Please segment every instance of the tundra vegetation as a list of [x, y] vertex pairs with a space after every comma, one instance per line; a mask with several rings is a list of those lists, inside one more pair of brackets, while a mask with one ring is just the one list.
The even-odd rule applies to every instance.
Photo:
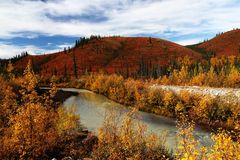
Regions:
[[[147, 81], [130, 79], [132, 78], [125, 79], [121, 76], [117, 75], [96, 74], [92, 75], [86, 75], [81, 77], [78, 81], [74, 81], [69, 84], [60, 84], [61, 87], [66, 86], [76, 87], [81, 88], [85, 88], [100, 94], [104, 95], [110, 99], [119, 103], [136, 108], [143, 111], [154, 113], [160, 115], [174, 118], [178, 118], [184, 115], [197, 124], [204, 126], [211, 130], [215, 131], [219, 128], [222, 128], [239, 133], [240, 129], [240, 105], [236, 102], [228, 103], [221, 97], [212, 97], [208, 95], [194, 94], [186, 91], [182, 91], [178, 94], [175, 93], [169, 90], [165, 90], [157, 88], [153, 88], [149, 87], [151, 83], [155, 83], [159, 80], [147, 80]], [[232, 97], [226, 97], [228, 99]]]
[[[180, 159], [185, 160], [196, 159], [240, 159], [240, 108], [238, 104], [225, 104], [217, 98], [190, 94], [187, 92], [181, 92], [178, 96], [172, 92], [148, 88], [150, 81], [136, 80], [130, 78], [126, 79], [118, 75], [94, 74], [82, 76], [77, 80], [66, 83], [58, 84], [60, 86], [72, 86], [81, 88], [85, 88], [104, 95], [115, 101], [135, 108], [132, 112], [127, 113], [122, 120], [117, 119], [114, 113], [108, 115], [105, 120], [104, 124], [100, 127], [98, 138], [91, 133], [84, 133], [80, 122], [80, 118], [74, 113], [74, 110], [68, 110], [52, 100], [57, 92], [57, 84], [59, 77], [52, 77], [48, 83], [51, 87], [50, 92], [39, 95], [37, 91], [39, 85], [44, 84], [46, 81], [35, 75], [29, 63], [24, 72], [23, 76], [16, 77], [13, 73], [14, 67], [9, 63], [7, 69], [8, 74], [0, 78], [1, 85], [0, 94], [0, 142], [1, 146], [0, 151], [0, 159], [46, 159], [55, 158], [59, 159], [69, 156], [75, 159], [88, 157], [94, 159], [107, 159], [111, 160], [120, 159]], [[158, 135], [147, 133], [147, 128], [142, 124], [134, 119], [134, 112], [138, 109], [158, 114], [177, 118], [179, 123], [177, 151], [174, 155], [164, 148], [165, 138], [164, 134]], [[194, 123], [223, 129], [216, 130], [212, 135], [213, 145], [209, 147], [201, 147], [193, 135]], [[168, 82], [170, 77], [164, 77]]]
[[52, 100], [57, 91], [53, 76], [51, 86], [52, 89], [49, 92], [39, 96], [37, 92], [38, 82], [38, 78], [33, 72], [29, 63], [22, 77], [14, 77], [11, 72], [13, 67], [9, 64], [9, 75], [7, 79], [0, 78], [0, 104], [1, 108], [0, 113], [0, 159], [40, 159], [61, 158], [70, 155], [74, 158], [76, 158], [90, 155], [93, 145], [95, 144], [96, 138], [89, 134], [83, 134], [81, 126], [79, 122], [79, 118], [72, 110], [68, 110], [60, 106], [56, 106], [56, 103]]
[[[120, 75], [125, 79], [132, 79], [130, 78], [150, 81], [150, 80], [154, 79], [156, 83], [164, 85], [172, 85], [195, 86], [223, 87], [236, 88], [240, 88], [240, 56], [230, 56], [212, 57], [207, 59], [203, 59], [197, 60], [187, 56], [177, 58], [171, 61], [171, 63], [163, 66], [153, 67], [155, 66], [148, 66], [152, 63], [147, 63], [143, 60], [139, 59], [139, 65], [136, 74], [132, 74], [130, 70], [127, 70], [128, 74], [123, 71], [115, 73], [118, 75]], [[78, 63], [75, 58], [76, 54], [73, 54], [73, 65], [72, 70], [68, 71], [66, 65], [64, 61], [63, 67], [63, 71], [57, 71], [59, 74], [52, 73], [51, 76], [45, 74], [45, 72], [39, 74], [43, 81], [48, 82], [52, 75], [56, 76], [60, 83], [66, 82], [67, 83], [74, 79], [81, 79], [83, 76], [91, 74], [91, 71], [87, 70], [87, 69], [80, 73], [79, 68], [83, 68]], [[92, 74], [97, 74], [106, 73], [106, 71], [101, 71], [97, 73], [92, 71]], [[18, 72], [18, 70], [13, 70], [14, 73]], [[52, 68], [53, 72], [56, 68]], [[1, 71], [5, 74], [6, 72]], [[128, 66], [129, 64], [125, 64]]]

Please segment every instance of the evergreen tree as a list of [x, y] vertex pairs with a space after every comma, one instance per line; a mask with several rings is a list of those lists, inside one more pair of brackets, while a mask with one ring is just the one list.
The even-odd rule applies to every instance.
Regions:
[[57, 70], [55, 66], [54, 68], [54, 74], [56, 77], [57, 74]]
[[130, 77], [129, 76], [129, 66], [127, 61], [126, 66], [126, 78]]
[[75, 43], [75, 48], [79, 47], [78, 46], [78, 40], [76, 40]]
[[67, 54], [67, 51], [65, 46], [64, 49], [64, 54]]
[[78, 77], [77, 64], [76, 59], [75, 52], [73, 52], [73, 63], [74, 75], [77, 80]]
[[64, 64], [64, 78], [67, 79], [67, 72], [66, 61]]
[[143, 55], [141, 55], [140, 65], [139, 69], [140, 73], [140, 77], [141, 77], [145, 76], [145, 72], [146, 74], [145, 69], [145, 65]]
[[14, 77], [14, 73], [13, 75], [14, 68], [10, 60], [7, 67], [7, 72], [9, 76], [9, 79], [13, 79]]
[[153, 38], [149, 37], [149, 43], [152, 44], [152, 39]]

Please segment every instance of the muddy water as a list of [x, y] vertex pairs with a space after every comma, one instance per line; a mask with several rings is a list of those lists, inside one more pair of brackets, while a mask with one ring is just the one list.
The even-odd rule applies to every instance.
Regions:
[[[99, 128], [102, 124], [106, 115], [113, 111], [118, 113], [119, 118], [129, 110], [124, 106], [114, 102], [103, 96], [84, 89], [75, 89], [67, 88], [61, 90], [68, 91], [77, 92], [80, 94], [77, 96], [73, 96], [69, 98], [64, 102], [64, 106], [67, 107], [75, 106], [77, 114], [81, 115], [80, 116], [81, 124], [83, 125], [91, 131], [95, 132], [97, 134]], [[176, 120], [156, 115], [153, 114], [139, 111], [137, 114], [137, 120], [143, 122], [147, 127], [149, 132], [153, 132], [159, 134], [163, 132], [167, 131], [166, 147], [174, 152], [175, 152], [177, 139], [176, 138], [177, 129], [176, 126]], [[194, 136], [199, 140], [202, 145], [210, 146], [212, 142], [211, 142], [209, 133], [202, 130], [198, 128], [194, 132]]]

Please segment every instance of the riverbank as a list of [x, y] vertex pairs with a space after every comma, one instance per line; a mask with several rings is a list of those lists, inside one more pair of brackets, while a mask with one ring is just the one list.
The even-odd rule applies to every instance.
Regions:
[[[65, 107], [73, 106], [73, 105], [77, 108], [76, 113], [80, 115], [81, 119], [81, 123], [85, 125], [89, 130], [94, 132], [98, 135], [100, 127], [104, 124], [105, 116], [114, 112], [118, 118], [118, 122], [120, 123], [122, 119], [121, 117], [132, 110], [129, 107], [121, 105], [110, 100], [104, 96], [95, 93], [84, 89], [75, 90], [80, 94], [76, 97], [72, 97], [66, 100], [64, 104]], [[136, 119], [139, 123], [143, 123], [146, 127], [148, 131], [148, 133], [163, 134], [167, 132], [165, 139], [166, 139], [166, 146], [169, 150], [173, 150], [174, 153], [176, 153], [177, 135], [177, 123], [175, 119], [168, 118], [154, 114], [140, 111], [135, 111], [134, 119]], [[206, 132], [202, 130], [197, 126], [195, 126], [194, 134], [200, 142], [202, 144], [205, 146], [211, 146], [210, 139], [210, 133]], [[67, 88], [68, 89], [60, 89], [63, 90], [71, 90]]]
[[[111, 153], [118, 154], [119, 148], [126, 148], [125, 143], [125, 137], [128, 137], [125, 132], [132, 127], [136, 126], [138, 125], [133, 125], [127, 124], [129, 128], [124, 128], [124, 126], [122, 131], [116, 130], [113, 131], [112, 129], [121, 128], [124, 123], [126, 126], [126, 122], [122, 121], [120, 122], [119, 119], [114, 119], [110, 120], [108, 119], [100, 129], [100, 139], [102, 140], [98, 144], [98, 151], [94, 151], [95, 156], [108, 156], [112, 155]], [[108, 106], [103, 107], [111, 110], [111, 106], [115, 106], [117, 110], [121, 107], [110, 104], [108, 99], [104, 96], [99, 95], [89, 91], [78, 89], [80, 90], [69, 88], [71, 89], [60, 89], [68, 91], [73, 90], [79, 92], [80, 96], [69, 98], [67, 103], [70, 107], [72, 105], [68, 102], [75, 101], [77, 102], [72, 102], [74, 105], [79, 103], [78, 107], [84, 107], [78, 109], [85, 113], [81, 114], [80, 112], [80, 118], [83, 114], [83, 118], [81, 122], [88, 122], [101, 115], [105, 118], [104, 114], [100, 114], [99, 111], [105, 112], [102, 110], [103, 104]], [[183, 128], [180, 126], [178, 126], [180, 130], [178, 132], [179, 139], [177, 147], [179, 148], [182, 147], [182, 148], [193, 147], [191, 151], [185, 150], [179, 151], [171, 158], [179, 156], [179, 154], [183, 153], [189, 155], [191, 155], [193, 152], [199, 154], [200, 158], [203, 153], [199, 148], [199, 144], [203, 143], [197, 139], [195, 139], [201, 135], [195, 135], [192, 129], [185, 128], [187, 126], [182, 126]], [[204, 156], [211, 157], [221, 152], [218, 151], [214, 151], [214, 145], [219, 145], [217, 139], [212, 139], [214, 143], [213, 144], [213, 148], [210, 146], [205, 148], [205, 151], [210, 153]], [[225, 136], [223, 138], [224, 142], [228, 136], [221, 133], [214, 136], [221, 138], [221, 136]], [[235, 144], [231, 139], [227, 139], [231, 141], [228, 141], [229, 145], [236, 145], [238, 148], [238, 143]], [[112, 150], [108, 150], [109, 146], [111, 148], [116, 148], [115, 152], [112, 152]], [[95, 95], [98, 100], [100, 100], [100, 104], [96, 103]], [[118, 140], [111, 141], [111, 137], [115, 137]], [[98, 111], [88, 111], [94, 108]], [[156, 123], [162, 122], [162, 120], [157, 120]], [[135, 137], [131, 134], [129, 138], [131, 137], [131, 139]], [[166, 154], [165, 150], [160, 149], [159, 151], [164, 151], [165, 155]], [[174, 133], [168, 132], [167, 135], [170, 135]], [[139, 129], [133, 132], [139, 133]], [[124, 133], [124, 137], [121, 138], [122, 133]], [[119, 116], [114, 116], [110, 115], [110, 117], [117, 117]], [[89, 103], [90, 106], [84, 106]], [[151, 138], [151, 136], [147, 136], [146, 138]], [[117, 126], [115, 122], [119, 122]], [[190, 145], [194, 142], [194, 146]], [[149, 117], [152, 121], [154, 119]], [[96, 121], [100, 123], [99, 119]], [[166, 138], [164, 135], [163, 137], [165, 140]], [[138, 142], [137, 141], [133, 139], [134, 142]], [[96, 114], [95, 116], [90, 113]], [[95, 105], [96, 107], [91, 106]], [[81, 101], [81, 97], [83, 98]], [[175, 134], [177, 134], [175, 130]], [[186, 137], [190, 137], [186, 139]], [[119, 154], [123, 154], [119, 152]], [[156, 126], [153, 127], [156, 128]], [[101, 132], [104, 131], [104, 133]], [[120, 127], [115, 127], [118, 126]]]
[[[53, 76], [51, 83], [51, 89], [48, 93], [41, 96], [37, 94], [36, 89], [39, 85], [37, 79], [29, 64], [23, 76], [6, 81], [2, 78], [1, 85], [1, 103], [3, 122], [0, 126], [1, 132], [0, 140], [2, 147], [0, 150], [0, 157], [11, 159], [50, 159], [54, 157], [58, 159], [68, 156], [78, 159], [84, 157], [90, 157], [94, 159], [185, 159], [191, 157], [191, 159], [212, 159], [218, 157], [231, 157], [236, 158], [236, 155], [240, 155], [240, 145], [232, 140], [226, 132], [222, 132], [212, 136], [213, 144], [209, 148], [203, 147], [199, 148], [199, 142], [196, 138], [193, 132], [194, 128], [188, 121], [177, 126], [177, 130], [178, 142], [176, 155], [171, 155], [164, 147], [165, 138], [164, 134], [159, 135], [164, 138], [162, 139], [152, 133], [152, 135], [146, 134], [146, 129], [144, 125], [138, 124], [130, 111], [123, 119], [119, 120], [115, 114], [108, 114], [103, 124], [99, 129], [98, 140], [95, 144], [91, 140], [87, 141], [80, 139], [83, 131], [81, 124], [85, 119], [80, 120], [79, 114], [71, 108], [63, 107], [66, 105], [60, 105], [55, 108], [52, 99], [57, 91]], [[104, 99], [99, 101], [104, 105], [96, 105], [96, 108], [101, 111], [105, 104], [113, 106], [106, 101], [106, 97], [127, 104], [133, 104], [125, 106], [140, 106], [144, 108], [156, 108], [166, 111], [167, 114], [173, 111], [173, 115], [180, 113], [188, 113], [193, 108], [181, 108], [193, 100], [179, 99], [173, 92], [160, 92], [157, 90], [151, 90], [147, 84], [140, 81], [132, 80], [125, 80], [121, 77], [114, 75], [109, 77], [105, 75], [98, 77], [87, 77], [84, 82], [77, 81], [78, 85], [87, 88], [107, 96], [105, 97], [98, 95]], [[94, 96], [90, 95], [88, 101], [79, 99], [80, 96], [73, 96], [67, 100], [73, 100], [78, 103], [80, 107], [85, 103], [92, 105], [94, 101]], [[82, 114], [91, 120], [96, 116]], [[80, 93], [95, 94], [86, 90]], [[155, 125], [162, 122], [162, 120], [157, 119]], [[91, 109], [94, 107], [85, 106], [85, 109]], [[92, 113], [99, 114], [99, 112], [90, 112], [86, 111], [85, 113]], [[153, 114], [147, 118], [152, 120]], [[105, 109], [110, 109], [107, 105]], [[121, 106], [116, 106], [117, 110]], [[146, 114], [145, 111], [140, 113]], [[87, 99], [87, 96], [82, 97]], [[80, 111], [85, 111], [81, 108]]]
[[[68, 98], [72, 96], [77, 96], [78, 94], [78, 93], [70, 91], [66, 91], [58, 90], [57, 91], [52, 100], [53, 100], [54, 103], [61, 104]], [[46, 94], [48, 90], [49, 91], [51, 88], [49, 87], [39, 87], [41, 88], [37, 89], [37, 93], [40, 95]]]
[[[58, 88], [58, 92], [57, 90], [55, 97], [53, 98], [55, 103], [59, 103], [61, 104], [67, 99], [72, 96], [76, 96], [79, 95], [79, 89], [77, 88]], [[176, 119], [176, 117], [172, 116], [167, 116], [163, 114], [158, 114], [160, 113], [156, 111], [158, 110], [152, 110], [143, 108], [139, 108], [139, 110], [147, 113], [151, 113], [153, 114], [162, 116], [173, 119], [174, 121], [178, 121]], [[197, 124], [199, 127], [200, 128], [208, 132], [215, 132], [218, 130], [213, 131], [209, 125], [201, 124]], [[39, 92], [40, 94], [47, 93], [45, 92], [51, 89], [48, 87], [40, 87]], [[134, 107], [128, 106], [128, 108], [132, 108]], [[123, 102], [121, 105], [125, 105]], [[221, 125], [217, 125], [220, 127], [221, 127]], [[119, 102], [113, 101], [117, 103]], [[103, 95], [104, 97], [106, 96], [104, 95]], [[98, 94], [100, 93], [95, 93]], [[105, 97], [108, 98], [110, 97]], [[89, 92], [91, 92], [90, 90]]]
[[199, 86], [185, 86], [169, 85], [165, 85], [153, 84], [149, 87], [153, 89], [158, 89], [169, 90], [175, 93], [175, 94], [179, 94], [184, 91], [186, 91], [190, 93], [191, 94], [199, 94], [205, 96], [210, 96], [216, 98], [216, 97], [220, 99], [220, 98], [224, 100], [225, 102], [230, 104], [233, 103], [237, 103], [239, 102], [240, 94], [240, 89], [236, 88], [218, 88]]
[[[225, 90], [217, 89], [217, 93], [212, 87], [213, 93], [210, 89], [208, 93], [207, 88], [184, 86], [185, 87], [177, 86], [162, 86], [154, 85], [154, 82], [145, 81], [129, 79], [124, 79], [123, 77], [115, 75], [91, 75], [81, 77], [79, 80], [70, 82], [69, 83], [59, 84], [59, 87], [73, 87], [87, 89], [99, 94], [103, 95], [116, 102], [127, 106], [131, 106], [137, 108], [142, 111], [172, 118], [178, 118], [183, 115], [188, 117], [190, 121], [193, 121], [207, 131], [216, 132], [221, 128], [230, 131], [240, 133], [240, 107], [238, 103], [226, 103], [229, 98], [234, 98], [234, 96], [228, 96], [225, 94]], [[232, 92], [228, 88], [227, 93]], [[222, 95], [228, 98], [222, 98], [221, 95]], [[210, 95], [214, 93], [214, 96]]]
[[[115, 134], [111, 129], [111, 135], [109, 135], [110, 132], [104, 133], [104, 137], [108, 138], [108, 136], [115, 136], [116, 140], [120, 143], [126, 143], [126, 140], [123, 140], [119, 137], [124, 136], [119, 133], [126, 115], [131, 111], [125, 107], [110, 100], [106, 97], [87, 90], [82, 89], [66, 88], [57, 88], [58, 91], [66, 92], [66, 94], [74, 92], [78, 95], [76, 96], [72, 96], [67, 99], [63, 104], [64, 108], [68, 109], [74, 106], [75, 110], [74, 113], [80, 116], [80, 121], [82, 126], [86, 127], [90, 133], [92, 133], [97, 136], [98, 141], [101, 141], [101, 129], [108, 130], [110, 126], [106, 125], [106, 123], [111, 123], [112, 121], [105, 120], [107, 116], [108, 117], [115, 111], [120, 111], [120, 115], [114, 117], [116, 118], [121, 115], [123, 117], [118, 119], [114, 120], [118, 126], [119, 130], [115, 130]], [[153, 157], [164, 156], [170, 158], [168, 159], [173, 159], [173, 156], [170, 151], [163, 146], [164, 140], [165, 136], [157, 138], [158, 134], [157, 133], [156, 142], [153, 142], [150, 137], [156, 134], [151, 131], [156, 127], [150, 127], [151, 130], [147, 131], [148, 129], [141, 132], [145, 142], [143, 144], [140, 139], [133, 140], [135, 141], [131, 143], [139, 143], [142, 147], [150, 149], [152, 147], [144, 146], [148, 143], [159, 143], [157, 149], [153, 155]], [[135, 122], [135, 117], [133, 122], [131, 122], [135, 125], [131, 126], [125, 126], [128, 127], [124, 129], [124, 131], [129, 129], [139, 134], [139, 130], [132, 126], [137, 126], [137, 125], [142, 124], [142, 127], [146, 125], [142, 123], [142, 117], [139, 122]], [[173, 122], [166, 121], [167, 124], [174, 123], [171, 127], [175, 130], [170, 134], [176, 134], [176, 124]], [[112, 142], [106, 142], [109, 140], [104, 139], [104, 142], [98, 142], [101, 143], [107, 143], [104, 145], [113, 145]], [[146, 119], [151, 120], [154, 116], [153, 114], [151, 119], [150, 117], [150, 113], [148, 116], [144, 115], [146, 121]], [[125, 148], [124, 144], [117, 144], [121, 146], [115, 146], [118, 147]], [[51, 88], [44, 87], [43, 90], [48, 90]], [[145, 152], [150, 152], [147, 150], [141, 155], [144, 157]], [[169, 142], [172, 147], [177, 143], [172, 144]], [[134, 152], [137, 146], [133, 146]], [[102, 150], [102, 148], [98, 148], [97, 150]], [[96, 155], [95, 151], [92, 152]], [[132, 135], [128, 136], [136, 137]], [[140, 149], [139, 152], [143, 152]], [[134, 154], [133, 152], [129, 155]], [[117, 110], [112, 110], [114, 108]], [[141, 115], [139, 118], [143, 116]], [[150, 122], [146, 123], [150, 124]], [[156, 132], [160, 133], [160, 131]], [[132, 140], [128, 140], [128, 142]], [[142, 113], [145, 114], [147, 113]]]

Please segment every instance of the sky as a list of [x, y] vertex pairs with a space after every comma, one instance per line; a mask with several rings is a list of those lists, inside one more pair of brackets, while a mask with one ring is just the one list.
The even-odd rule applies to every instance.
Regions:
[[31, 54], [39, 54], [52, 53], [61, 50], [65, 47], [74, 45], [76, 39], [83, 36], [97, 35], [106, 36], [118, 35], [123, 36], [143, 36], [160, 38], [172, 41], [183, 45], [194, 44], [213, 37], [218, 33], [227, 31], [236, 28], [240, 28], [240, 0], [0, 0], [0, 58], [9, 58], [19, 53], [27, 51]]

